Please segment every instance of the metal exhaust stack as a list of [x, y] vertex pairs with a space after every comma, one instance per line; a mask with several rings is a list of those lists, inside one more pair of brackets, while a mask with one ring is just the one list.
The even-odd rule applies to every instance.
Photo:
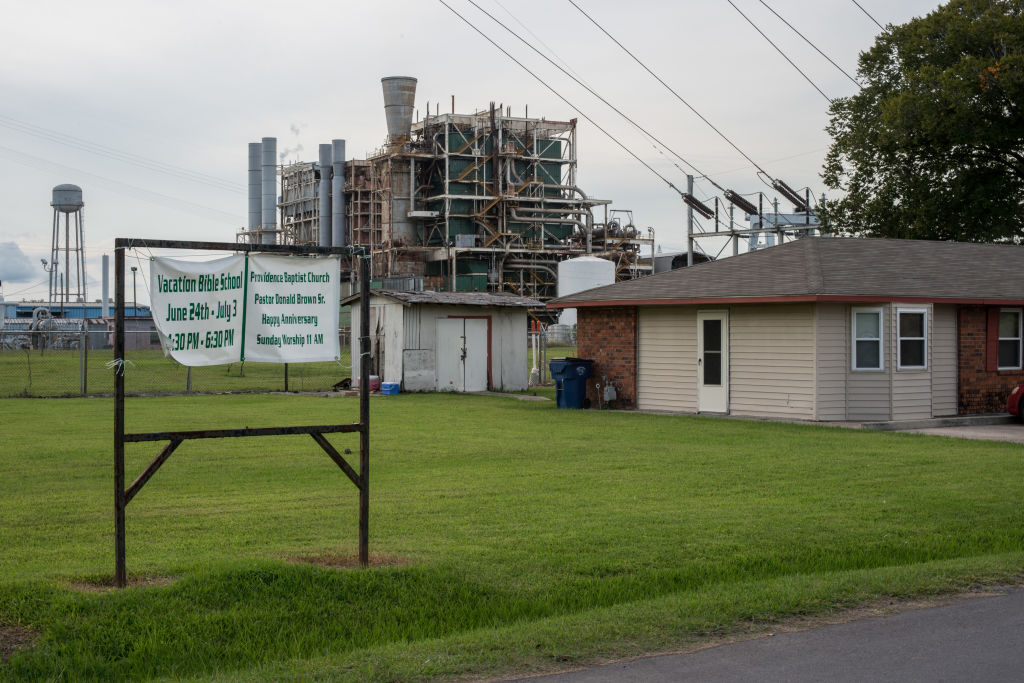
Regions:
[[276, 201], [277, 197], [276, 186], [276, 166], [277, 162], [276, 137], [264, 137], [262, 141], [262, 202], [260, 242], [264, 244], [274, 244], [276, 240]]
[[260, 227], [262, 215], [262, 201], [261, 197], [262, 177], [261, 161], [262, 153], [262, 144], [258, 142], [248, 144], [249, 155], [248, 170], [248, 222], [247, 229], [251, 233]]
[[347, 247], [347, 240], [345, 220], [344, 179], [345, 153], [345, 140], [335, 138], [332, 142], [333, 172], [332, 188], [333, 202], [333, 213], [331, 227], [333, 247]]
[[417, 79], [413, 77], [394, 76], [381, 78], [383, 92], [388, 133], [389, 139], [393, 141], [409, 137], [411, 129], [414, 107]]
[[103, 318], [109, 318], [110, 314], [109, 285], [109, 254], [102, 254], [102, 291], [101, 314]]
[[319, 153], [320, 182], [319, 187], [319, 247], [330, 247], [332, 243], [332, 198], [331, 193], [332, 183], [331, 179], [332, 169], [332, 146], [328, 144], [319, 144]]
[[[395, 246], [408, 246], [416, 243], [417, 235], [415, 226], [408, 216], [409, 212], [413, 207], [413, 199], [410, 187], [412, 175], [410, 159], [396, 157], [391, 169], [389, 190], [391, 197], [385, 220], [388, 224], [384, 237]], [[394, 146], [394, 151], [398, 150], [402, 144], [410, 138], [417, 79], [413, 77], [386, 77], [381, 79], [382, 85], [389, 142]]]

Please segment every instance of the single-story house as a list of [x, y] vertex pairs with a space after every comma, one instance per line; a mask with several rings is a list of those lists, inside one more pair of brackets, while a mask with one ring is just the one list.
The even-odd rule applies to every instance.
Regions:
[[578, 312], [578, 356], [595, 360], [587, 396], [599, 406], [594, 381], [615, 384], [619, 408], [821, 420], [898, 420], [1004, 411], [1007, 394], [1024, 379], [1022, 368], [1022, 312], [1024, 308], [1024, 246], [924, 241], [814, 237], [717, 261], [590, 290], [551, 300], [550, 308], [575, 307]]
[[[510, 391], [525, 390], [528, 385], [527, 350], [527, 313], [529, 309], [544, 308], [541, 302], [525, 297], [489, 293], [373, 290], [370, 297], [371, 374], [379, 375], [383, 382], [399, 382], [403, 391], [485, 391], [489, 389]], [[362, 334], [358, 312], [359, 293], [342, 300], [341, 305], [352, 305], [352, 377], [358, 377], [360, 372], [359, 339]]]

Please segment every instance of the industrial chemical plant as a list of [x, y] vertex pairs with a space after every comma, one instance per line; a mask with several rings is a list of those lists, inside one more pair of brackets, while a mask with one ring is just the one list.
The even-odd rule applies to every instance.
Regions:
[[[387, 129], [387, 141], [367, 159], [346, 160], [344, 139], [320, 145], [318, 161], [277, 166], [275, 137], [249, 146], [249, 224], [237, 239], [258, 243], [356, 247], [372, 254], [372, 280], [387, 289], [468, 292], [507, 292], [544, 300], [559, 294], [559, 275], [578, 257], [600, 258], [611, 264], [603, 280], [588, 287], [651, 274], [651, 262], [641, 263], [640, 254], [653, 252], [653, 233], [637, 231], [630, 211], [610, 209], [611, 200], [592, 198], [577, 182], [577, 122], [514, 116], [511, 108], [493, 104], [471, 113], [456, 113], [453, 97], [450, 112], [441, 112], [439, 103], [414, 122], [415, 77], [382, 78]], [[280, 196], [275, 189], [280, 174]]]

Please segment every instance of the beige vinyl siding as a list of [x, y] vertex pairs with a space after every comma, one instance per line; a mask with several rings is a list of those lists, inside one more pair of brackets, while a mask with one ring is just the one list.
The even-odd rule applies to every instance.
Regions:
[[932, 358], [932, 413], [934, 417], [956, 415], [958, 410], [957, 399], [957, 356], [956, 307], [947, 305], [935, 305], [933, 311], [932, 340], [931, 344]]
[[643, 307], [639, 309], [638, 328], [638, 362], [637, 405], [640, 410], [656, 410], [686, 412], [695, 412], [697, 408], [696, 381], [696, 313], [694, 307], [669, 307], [663, 308]]
[[848, 370], [850, 363], [850, 348], [847, 336], [847, 322], [850, 308], [844, 304], [819, 303], [816, 307], [815, 313], [816, 331], [816, 354], [817, 377], [815, 419], [825, 421], [841, 421], [846, 419], [846, 385]]
[[734, 306], [730, 308], [730, 413], [736, 415], [756, 415], [813, 419], [815, 399], [815, 331], [814, 308], [812, 304], [774, 304], [766, 306]]
[[[891, 345], [885, 342], [892, 334], [892, 324], [888, 312], [889, 306], [865, 306], [847, 307], [844, 321], [845, 341], [849, 361], [846, 365], [847, 377], [847, 401], [846, 420], [886, 421], [891, 419], [891, 371], [895, 364]], [[852, 370], [852, 321], [852, 310], [859, 308], [881, 308], [883, 312], [883, 346], [884, 352], [884, 370]]]
[[[906, 304], [895, 303], [888, 307], [886, 318], [888, 329], [886, 333], [887, 356], [890, 360], [892, 381], [891, 388], [891, 420], [901, 420], [926, 419], [931, 417], [932, 387], [931, 373], [932, 357], [931, 341], [932, 337], [932, 313], [930, 305]], [[898, 350], [899, 340], [897, 315], [900, 309], [924, 310], [926, 314], [926, 368], [920, 369], [898, 369]]]

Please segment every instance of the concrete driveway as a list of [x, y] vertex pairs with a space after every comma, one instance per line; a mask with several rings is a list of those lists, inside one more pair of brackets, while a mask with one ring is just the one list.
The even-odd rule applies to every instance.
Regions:
[[1024, 443], [1024, 424], [1013, 424], [979, 425], [942, 427], [900, 430], [909, 433], [917, 433], [968, 439], [1004, 441], [1019, 443]]
[[657, 656], [556, 675], [529, 679], [530, 683], [595, 683], [705, 681], [719, 683], [772, 683], [813, 682], [854, 683], [873, 681], [899, 681], [903, 683], [930, 683], [934, 681], [1021, 681], [1024, 677], [1024, 591], [1017, 589], [998, 596], [966, 600], [944, 606], [912, 611], [741, 642], [688, 654]]

